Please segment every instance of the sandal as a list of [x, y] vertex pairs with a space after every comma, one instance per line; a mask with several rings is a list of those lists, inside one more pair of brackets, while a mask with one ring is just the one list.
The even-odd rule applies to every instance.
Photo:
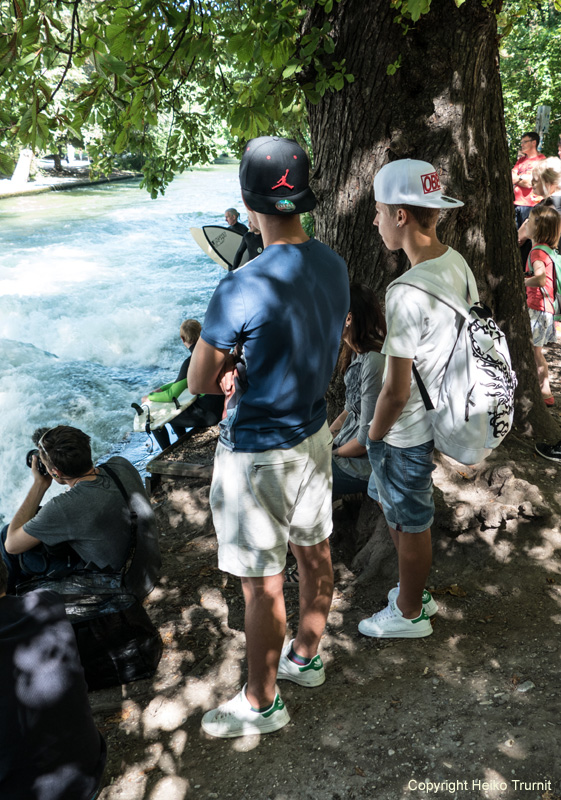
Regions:
[[293, 587], [299, 587], [299, 576], [297, 564], [293, 566], [285, 570], [284, 584]]

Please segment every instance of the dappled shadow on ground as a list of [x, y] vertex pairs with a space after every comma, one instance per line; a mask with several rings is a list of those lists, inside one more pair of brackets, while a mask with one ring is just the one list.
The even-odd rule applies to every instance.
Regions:
[[[159, 627], [166, 647], [155, 679], [91, 695], [97, 721], [108, 741], [109, 761], [101, 800], [183, 800], [187, 798], [270, 798], [275, 800], [430, 797], [432, 792], [418, 789], [418, 783], [449, 781], [447, 795], [453, 782], [465, 781], [462, 798], [520, 798], [520, 781], [545, 784], [522, 796], [552, 799], [561, 794], [555, 781], [553, 744], [559, 721], [556, 709], [561, 621], [561, 572], [559, 528], [561, 467], [535, 459], [530, 443], [514, 436], [483, 466], [471, 471], [443, 458], [436, 472], [437, 516], [434, 528], [434, 565], [430, 584], [441, 610], [433, 621], [434, 635], [420, 640], [370, 640], [357, 633], [357, 621], [384, 606], [388, 589], [395, 585], [396, 563], [385, 525], [374, 503], [347, 499], [336, 508], [333, 548], [337, 586], [322, 649], [328, 677], [325, 686], [311, 691], [287, 682], [280, 685], [292, 722], [275, 735], [229, 740], [211, 739], [199, 730], [202, 713], [236, 694], [245, 679], [243, 601], [238, 580], [219, 572], [208, 502], [208, 484], [171, 479], [153, 497], [162, 528], [163, 579], [148, 601], [148, 610]], [[288, 637], [294, 635], [298, 618], [297, 589], [287, 588]], [[455, 508], [466, 506], [474, 513], [462, 516], [453, 531], [449, 523]], [[512, 509], [505, 514], [488, 511], [495, 506]], [[494, 781], [507, 789], [484, 789]], [[510, 483], [511, 492], [497, 493]]]

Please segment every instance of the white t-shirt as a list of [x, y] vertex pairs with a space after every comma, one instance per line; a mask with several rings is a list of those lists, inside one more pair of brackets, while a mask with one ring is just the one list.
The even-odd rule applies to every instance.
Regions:
[[[387, 336], [381, 352], [387, 356], [413, 359], [432, 401], [436, 405], [445, 367], [455, 343], [461, 320], [450, 307], [418, 288], [406, 285], [408, 278], [424, 284], [428, 290], [444, 298], [448, 295], [454, 294], [466, 300], [468, 293], [468, 276], [472, 286], [471, 303], [478, 301], [473, 274], [462, 256], [450, 247], [442, 256], [416, 265], [389, 285], [386, 294], [386, 308]], [[397, 447], [411, 447], [427, 442], [433, 438], [432, 430], [414, 376], [412, 372], [410, 397], [399, 418], [384, 438], [385, 442]]]

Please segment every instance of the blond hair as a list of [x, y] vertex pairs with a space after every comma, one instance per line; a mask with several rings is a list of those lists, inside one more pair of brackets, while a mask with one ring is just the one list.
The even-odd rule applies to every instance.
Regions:
[[555, 190], [561, 186], [561, 160], [557, 157], [550, 157], [541, 161], [532, 169], [532, 180], [542, 182], [544, 188]]
[[196, 319], [188, 319], [183, 321], [180, 327], [180, 335], [183, 341], [194, 345], [199, 339], [201, 331], [201, 325]]

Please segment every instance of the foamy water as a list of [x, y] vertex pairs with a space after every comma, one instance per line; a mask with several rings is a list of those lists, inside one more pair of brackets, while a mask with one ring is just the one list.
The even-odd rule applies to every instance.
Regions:
[[189, 227], [223, 223], [223, 209], [233, 205], [242, 208], [236, 166], [218, 166], [189, 173], [176, 179], [164, 197], [153, 202], [137, 182], [116, 183], [56, 193], [0, 200], [0, 514], [7, 522], [23, 500], [31, 482], [24, 455], [33, 446], [30, 437], [37, 427], [62, 423], [76, 425], [92, 436], [95, 458], [99, 458], [132, 429], [133, 412], [129, 405], [150, 389], [174, 379], [185, 353], [179, 337], [179, 323], [189, 316], [203, 321], [208, 301], [224, 271], [201, 252], [190, 236]]

